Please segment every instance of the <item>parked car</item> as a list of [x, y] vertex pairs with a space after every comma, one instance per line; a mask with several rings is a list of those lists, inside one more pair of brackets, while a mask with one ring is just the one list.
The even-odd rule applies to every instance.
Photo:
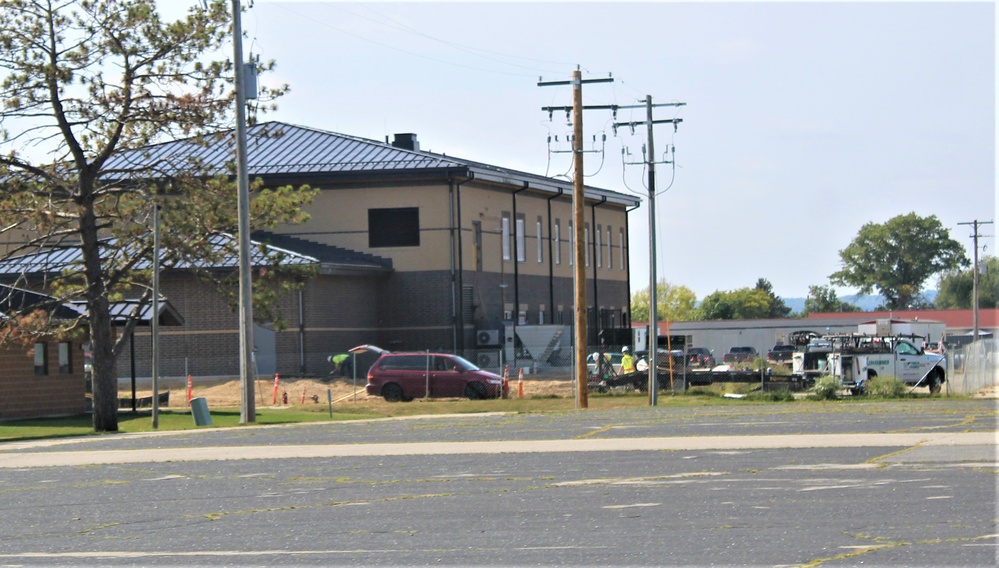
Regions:
[[417, 352], [383, 353], [368, 370], [366, 390], [368, 395], [379, 396], [390, 402], [406, 401], [427, 396], [440, 398], [453, 397], [463, 397], [471, 399], [497, 398], [501, 394], [502, 378], [498, 375], [485, 371], [462, 357], [453, 354]]
[[754, 347], [748, 346], [739, 346], [733, 347], [723, 357], [723, 362], [727, 364], [742, 363], [747, 363], [751, 362], [758, 357], [758, 352]]
[[685, 351], [689, 367], [713, 368], [717, 364], [712, 352], [706, 348], [702, 347], [690, 347]]
[[[605, 351], [604, 354], [605, 358], [609, 357], [613, 371], [613, 374], [617, 374], [620, 370], [623, 353], [619, 352]], [[597, 376], [597, 362], [598, 352], [592, 352], [587, 357], [587, 372], [589, 376]]]
[[795, 345], [791, 345], [777, 344], [767, 353], [767, 361], [774, 364], [790, 364], [792, 361], [794, 353], [796, 349]]

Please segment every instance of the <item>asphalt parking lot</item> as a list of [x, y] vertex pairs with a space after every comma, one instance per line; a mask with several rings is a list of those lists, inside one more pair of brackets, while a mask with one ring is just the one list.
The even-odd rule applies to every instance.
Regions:
[[392, 565], [819, 566], [994, 566], [997, 560], [996, 499], [996, 400], [932, 400], [833, 405], [759, 405], [568, 412], [560, 415], [484, 415], [207, 430], [179, 434], [125, 435], [56, 442], [0, 444], [0, 508], [0, 565]]

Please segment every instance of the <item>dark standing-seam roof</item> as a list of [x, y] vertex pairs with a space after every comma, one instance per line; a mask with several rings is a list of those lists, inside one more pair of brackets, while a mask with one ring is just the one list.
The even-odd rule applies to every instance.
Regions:
[[[77, 268], [82, 265], [82, 251], [77, 245], [44, 249], [36, 253], [0, 260], [0, 276], [14, 276], [22, 274], [49, 274]], [[313, 257], [259, 242], [252, 242], [250, 249], [250, 261], [253, 266], [269, 266], [278, 261], [283, 265], [317, 265], [320, 261]], [[234, 243], [234, 236], [226, 234], [216, 234], [210, 238], [216, 251], [229, 250], [219, 262], [211, 263], [206, 261], [190, 263], [182, 262], [169, 267], [173, 269], [208, 268], [233, 268], [238, 266], [238, 252]], [[135, 264], [134, 269], [141, 270], [151, 268], [149, 259], [142, 259]], [[105, 250], [116, 250], [115, 243], [109, 240], [104, 243]], [[168, 251], [163, 250], [162, 255], [166, 255]], [[228, 244], [228, 250], [223, 248]]]
[[[330, 133], [304, 127], [273, 122], [251, 126], [247, 132], [247, 163], [249, 176], [255, 176], [370, 171], [434, 169], [462, 167], [460, 163], [441, 156], [407, 150], [368, 140]], [[224, 132], [206, 137], [204, 146], [190, 140], [169, 142], [118, 154], [106, 164], [105, 169], [115, 172], [134, 172], [120, 177], [148, 177], [150, 173], [170, 176], [190, 172], [193, 163], [198, 163], [207, 174], [230, 174], [229, 164], [234, 158], [234, 142], [232, 132]]]
[[[330, 177], [367, 174], [425, 175], [440, 172], [455, 172], [482, 180], [532, 188], [540, 191], [571, 195], [573, 187], [572, 181], [542, 176], [440, 154], [396, 147], [388, 143], [277, 122], [253, 125], [247, 131], [247, 167], [249, 176], [267, 179], [269, 175], [286, 183], [297, 178], [304, 180], [314, 177]], [[169, 142], [118, 154], [106, 164], [104, 180], [143, 178], [189, 174], [196, 165], [207, 175], [234, 174], [235, 145], [233, 132], [227, 131], [205, 137], [203, 145], [191, 139]], [[586, 185], [585, 191], [588, 198], [607, 201], [628, 207], [636, 207], [641, 203], [638, 197]]]
[[49, 312], [56, 319], [72, 320], [81, 316], [83, 312], [66, 305], [56, 303], [55, 299], [50, 296], [10, 286], [0, 285], [0, 319], [7, 319], [13, 315], [26, 313], [34, 309], [42, 309]]

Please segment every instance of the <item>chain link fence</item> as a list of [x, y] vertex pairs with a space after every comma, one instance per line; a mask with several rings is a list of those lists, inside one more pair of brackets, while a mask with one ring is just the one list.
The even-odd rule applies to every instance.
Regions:
[[980, 339], [978, 341], [954, 348], [947, 353], [947, 392], [958, 394], [975, 394], [988, 389], [994, 389], [999, 386], [999, 367], [997, 363], [997, 339]]

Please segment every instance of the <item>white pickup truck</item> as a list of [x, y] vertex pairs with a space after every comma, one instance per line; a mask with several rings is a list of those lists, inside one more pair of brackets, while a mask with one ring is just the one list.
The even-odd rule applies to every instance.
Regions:
[[941, 354], [925, 352], [911, 340], [897, 337], [876, 337], [855, 334], [825, 337], [796, 352], [792, 359], [792, 376], [797, 379], [812, 380], [819, 376], [832, 376], [840, 378], [841, 384], [855, 394], [863, 392], [865, 382], [877, 376], [893, 376], [908, 385], [928, 387], [931, 393], [938, 393], [946, 379], [946, 360]]

